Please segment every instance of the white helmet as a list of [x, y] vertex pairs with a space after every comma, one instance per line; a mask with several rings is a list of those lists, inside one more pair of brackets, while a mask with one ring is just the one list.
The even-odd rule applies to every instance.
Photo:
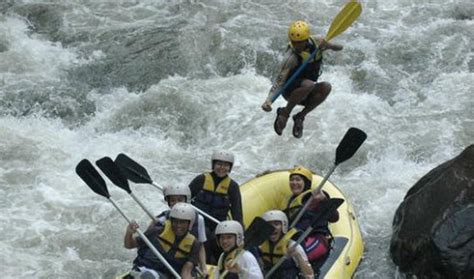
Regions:
[[186, 202], [190, 202], [191, 196], [191, 192], [188, 186], [184, 185], [170, 185], [172, 186], [165, 187], [163, 192], [164, 198], [166, 201], [168, 196], [185, 196], [186, 198]]
[[212, 154], [211, 161], [213, 167], [215, 161], [218, 161], [227, 162], [231, 164], [231, 169], [234, 163], [234, 156], [232, 153], [224, 151], [220, 150], [222, 151], [216, 151]]
[[215, 231], [215, 235], [217, 236], [221, 234], [232, 234], [236, 235], [236, 245], [239, 246], [243, 244], [244, 239], [244, 235], [242, 226], [239, 222], [232, 220], [226, 220], [228, 221], [223, 221], [218, 224]]
[[268, 222], [273, 221], [280, 221], [282, 224], [282, 231], [285, 235], [288, 231], [288, 219], [286, 215], [283, 211], [279, 210], [271, 210], [266, 212], [262, 215], [262, 217], [263, 219]]
[[195, 210], [190, 204], [186, 203], [178, 202], [180, 203], [177, 203], [171, 208], [169, 216], [171, 218], [190, 221], [190, 225], [189, 227], [191, 228], [195, 220], [196, 213]]

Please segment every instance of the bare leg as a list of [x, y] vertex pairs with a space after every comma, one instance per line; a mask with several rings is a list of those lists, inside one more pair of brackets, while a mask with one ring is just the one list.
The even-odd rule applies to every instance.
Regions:
[[322, 82], [316, 84], [311, 92], [309, 99], [306, 101], [306, 105], [301, 112], [298, 113], [295, 117], [304, 119], [307, 114], [321, 104], [327, 97], [331, 91], [332, 88], [330, 83], [326, 82]]
[[329, 94], [331, 90], [331, 85], [326, 82], [322, 82], [316, 84], [311, 92], [309, 96], [305, 101], [305, 105], [302, 111], [293, 116], [294, 123], [293, 130], [293, 136], [297, 138], [301, 138], [303, 134], [303, 124], [305, 116], [319, 105], [326, 99]]
[[304, 100], [315, 90], [316, 86], [313, 81], [306, 79], [301, 82], [301, 86], [292, 91], [288, 100], [288, 101], [287, 105], [282, 113], [284, 116], [289, 117], [290, 114], [293, 109], [296, 105], [301, 103]]
[[277, 109], [277, 116], [274, 123], [274, 129], [277, 134], [281, 135], [283, 130], [285, 127], [290, 114], [294, 107], [299, 104], [308, 97], [309, 94], [314, 90], [315, 86], [314, 82], [306, 79], [301, 82], [301, 86], [292, 91], [287, 101], [288, 101], [286, 107]]

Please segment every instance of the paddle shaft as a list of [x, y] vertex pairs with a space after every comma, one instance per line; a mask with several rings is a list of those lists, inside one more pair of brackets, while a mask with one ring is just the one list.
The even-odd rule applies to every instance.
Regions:
[[[346, 4], [343, 8], [336, 16], [333, 20], [326, 36], [326, 40], [329, 42], [330, 40], [343, 32], [359, 17], [361, 9], [360, 3], [353, 1]], [[272, 103], [276, 100], [299, 75], [310, 61], [321, 51], [318, 47], [311, 55], [297, 70], [286, 82], [284, 86], [272, 98]]]
[[[293, 221], [290, 226], [290, 228], [293, 228], [301, 218], [303, 216], [304, 212], [306, 212], [309, 205], [314, 198], [314, 197], [312, 194], [311, 196], [306, 202], [303, 207], [298, 213], [294, 220]], [[336, 168], [337, 166], [338, 165], [333, 165], [329, 172], [326, 175], [314, 191], [315, 193], [319, 193], [324, 185], [328, 179], [332, 174]]]
[[[189, 203], [196, 211], [205, 217], [217, 224], [221, 223], [220, 222], [220, 221], [208, 214], [202, 210], [198, 208], [190, 203]], [[163, 191], [163, 187], [159, 185], [154, 182], [150, 183], [150, 184], [161, 191]]]
[[109, 179], [112, 183], [128, 193], [134, 200], [146, 213], [152, 220], [156, 220], [153, 215], [141, 202], [133, 193], [130, 188], [127, 178], [122, 174], [120, 169], [110, 157], [104, 157], [97, 161], [96, 160], [96, 164]]
[[[154, 182], [149, 175], [146, 169], [138, 163], [126, 155], [122, 153], [116, 157], [116, 163], [122, 166], [128, 172], [133, 175], [126, 175], [128, 179], [136, 183], [142, 183], [149, 184], [153, 186], [162, 192], [164, 191], [164, 187]], [[207, 213], [201, 210], [190, 203], [191, 206], [198, 212], [205, 217], [217, 224], [221, 222]]]
[[128, 193], [130, 194], [130, 195], [135, 201], [146, 213], [153, 221], [155, 221], [155, 217], [153, 215], [140, 201], [133, 193], [133, 192]]
[[[141, 238], [150, 249], [159, 259], [173, 275], [176, 278], [181, 279], [181, 277], [166, 260], [153, 245], [140, 229], [136, 229], [137, 232]], [[125, 214], [111, 198], [107, 198], [112, 204], [119, 212], [122, 216], [131, 225], [131, 221]]]
[[320, 50], [319, 48], [312, 52], [312, 53], [309, 58], [305, 60], [303, 64], [301, 65], [285, 83], [282, 89], [281, 87], [277, 94], [272, 97], [272, 103], [280, 96], [299, 75], [304, 69], [309, 62], [313, 60], [313, 59]]
[[[241, 249], [243, 250], [239, 251], [235, 258], [231, 261], [230, 266], [231, 268], [243, 254], [245, 251], [245, 249]], [[229, 270], [226, 269], [219, 277], [219, 279], [223, 279], [228, 274]]]
[[164, 188], [163, 187], [159, 185], [154, 182], [151, 182], [151, 186], [152, 185], [156, 188], [163, 192], [164, 190]]
[[[288, 255], [286, 252], [279, 260], [269, 271], [265, 276], [265, 279], [268, 279], [276, 270], [288, 257]], [[289, 249], [292, 249], [298, 245], [310, 234], [313, 229], [312, 225], [311, 227], [310, 225], [304, 232]]]

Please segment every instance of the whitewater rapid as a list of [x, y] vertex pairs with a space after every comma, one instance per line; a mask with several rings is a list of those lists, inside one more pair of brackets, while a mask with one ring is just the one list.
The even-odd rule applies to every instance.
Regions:
[[[323, 34], [345, 1], [119, 1], [115, 2], [74, 0], [66, 4], [58, 1], [7, 1], [0, 4], [0, 261], [3, 278], [111, 278], [129, 269], [136, 252], [124, 249], [122, 244], [126, 223], [106, 200], [90, 191], [74, 172], [75, 165], [84, 157], [94, 161], [102, 157], [126, 153], [146, 167], [153, 179], [163, 185], [189, 183], [194, 176], [210, 168], [210, 154], [217, 149], [231, 150], [237, 157], [232, 175], [240, 184], [266, 170], [289, 168], [300, 163], [323, 175], [332, 167], [336, 146], [349, 127], [357, 127], [368, 133], [368, 139], [354, 157], [337, 168], [330, 179], [349, 196], [359, 218], [366, 249], [355, 278], [395, 278], [400, 276], [388, 253], [393, 214], [409, 188], [430, 169], [460, 153], [474, 139], [474, 100], [473, 23], [474, 7], [470, 1], [364, 1], [362, 15], [353, 26], [334, 40], [344, 45], [344, 51], [326, 54], [324, 72], [320, 79], [332, 83], [333, 91], [326, 101], [306, 118], [303, 139], [291, 137], [291, 122], [280, 138], [273, 131], [274, 112], [266, 113], [260, 109], [274, 78], [286, 47], [286, 28], [295, 19], [309, 20], [316, 34]], [[109, 184], [110, 194], [127, 214], [145, 227], [148, 218], [127, 194]], [[132, 185], [135, 195], [157, 213], [165, 207], [161, 194], [148, 185]], [[284, 106], [284, 100], [278, 99], [272, 107]]]

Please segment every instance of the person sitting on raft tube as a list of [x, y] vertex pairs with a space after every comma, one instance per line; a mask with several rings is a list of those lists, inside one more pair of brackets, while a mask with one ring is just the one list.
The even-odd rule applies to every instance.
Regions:
[[[165, 200], [168, 204], [169, 208], [172, 208], [175, 204], [180, 202], [185, 203], [189, 203], [191, 200], [191, 193], [189, 188], [185, 185], [173, 185], [166, 187], [163, 191], [163, 195]], [[196, 237], [201, 244], [203, 244], [207, 241], [205, 224], [204, 217], [196, 211], [195, 221], [191, 229], [190, 228], [190, 233]], [[151, 222], [149, 227], [154, 226], [163, 227], [166, 221], [170, 219], [170, 210], [165, 210], [159, 214], [156, 218], [156, 220]], [[199, 255], [200, 269], [204, 277], [208, 274], [207, 270], [206, 259], [206, 255], [204, 245], [201, 245]]]
[[[314, 197], [302, 217], [295, 226], [298, 230], [303, 231], [309, 227], [314, 216], [320, 208], [321, 204], [328, 200], [328, 194], [320, 191], [316, 193], [315, 190], [311, 190], [313, 174], [309, 169], [299, 166], [290, 171], [289, 182], [290, 189], [292, 193], [284, 202], [282, 206], [283, 210], [288, 217], [290, 223], [294, 220], [308, 199], [312, 196]], [[333, 223], [339, 221], [339, 213], [335, 209], [328, 220], [319, 220], [316, 224], [312, 224], [314, 229], [304, 242], [304, 247], [309, 260], [313, 264], [319, 260], [323, 259], [329, 251], [331, 235], [328, 225], [328, 221]]]
[[[192, 278], [192, 271], [199, 261], [199, 252], [201, 244], [189, 231], [195, 220], [196, 212], [188, 203], [176, 203], [171, 210], [169, 215], [171, 219], [166, 221], [164, 227], [158, 227], [154, 226], [147, 230], [145, 234], [153, 245], [163, 256], [173, 268], [184, 279]], [[135, 221], [132, 221], [127, 228], [124, 243], [125, 248], [129, 249], [138, 248], [138, 254], [133, 263], [132, 274], [145, 274], [154, 278], [173, 278], [173, 276], [165, 266], [146, 245], [142, 239], [133, 235], [139, 227]]]
[[328, 49], [338, 51], [343, 49], [342, 45], [333, 44], [326, 41], [321, 37], [314, 37], [310, 35], [310, 27], [308, 23], [302, 20], [291, 23], [288, 33], [289, 41], [289, 45], [287, 53], [279, 74], [276, 80], [270, 90], [267, 98], [261, 107], [264, 111], [268, 112], [272, 110], [271, 106], [275, 95], [283, 88], [286, 83], [314, 51], [320, 50], [318, 54], [306, 66], [285, 90], [282, 95], [287, 101], [286, 107], [281, 107], [277, 109], [277, 113], [274, 125], [274, 130], [280, 136], [292, 111], [296, 105], [303, 105], [303, 110], [293, 116], [294, 125], [292, 135], [297, 138], [301, 138], [303, 134], [303, 122], [307, 114], [321, 104], [327, 97], [331, 90], [331, 84], [327, 82], [318, 82], [322, 67], [322, 52]]
[[[192, 204], [210, 215], [220, 221], [226, 220], [230, 211], [232, 218], [242, 224], [243, 220], [241, 197], [239, 186], [235, 181], [231, 179], [229, 175], [234, 164], [234, 157], [232, 153], [221, 151], [217, 151], [212, 154], [211, 160], [212, 172], [202, 174], [194, 178], [189, 185], [193, 199]], [[206, 219], [206, 231], [208, 240], [205, 244], [207, 258], [206, 263], [215, 265], [219, 256], [222, 252], [215, 240], [214, 231], [217, 224]]]
[[270, 277], [272, 279], [288, 279], [301, 278], [300, 273], [305, 278], [314, 278], [314, 273], [308, 261], [304, 248], [299, 244], [295, 246], [296, 242], [292, 238], [296, 236], [298, 232], [295, 228], [288, 230], [288, 219], [284, 212], [277, 210], [271, 210], [266, 212], [262, 216], [262, 218], [269, 223], [274, 226], [275, 230], [270, 236], [271, 237], [259, 246], [259, 253], [263, 263], [264, 273], [268, 272], [280, 259], [283, 256], [288, 253], [288, 257], [276, 270]]
[[220, 279], [220, 275], [226, 270], [228, 270], [227, 275], [223, 278], [228, 279], [240, 278], [243, 279], [263, 279], [263, 275], [257, 260], [256, 259], [253, 254], [245, 250], [237, 260], [234, 265], [231, 265], [234, 259], [244, 247], [244, 234], [242, 225], [236, 221], [230, 220], [228, 221], [224, 221], [218, 224], [215, 231], [215, 234], [219, 245], [223, 251], [219, 258], [216, 270], [212, 278], [216, 279]]

